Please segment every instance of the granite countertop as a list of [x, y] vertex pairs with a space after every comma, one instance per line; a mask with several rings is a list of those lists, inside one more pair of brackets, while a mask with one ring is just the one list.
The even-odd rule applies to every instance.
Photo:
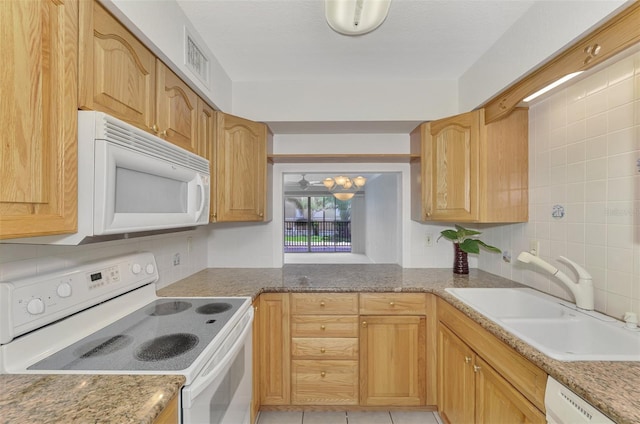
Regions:
[[[262, 292], [420, 292], [434, 293], [447, 301], [527, 358], [620, 424], [640, 423], [640, 362], [563, 362], [551, 359], [504, 330], [443, 290], [450, 287], [522, 287], [516, 282], [473, 269], [468, 276], [456, 276], [448, 269], [404, 269], [396, 265], [287, 265], [281, 269], [206, 269], [158, 291], [158, 296], [173, 297], [249, 296], [255, 299]], [[180, 389], [185, 380], [183, 376], [133, 375], [0, 375], [0, 423], [29, 422], [92, 422], [151, 423]]]
[[482, 271], [471, 270], [469, 276], [456, 276], [448, 269], [404, 269], [396, 265], [286, 265], [281, 269], [248, 269], [220, 268], [204, 270], [158, 291], [159, 296], [183, 297], [196, 296], [250, 296], [254, 298], [264, 292], [429, 292], [441, 297], [559, 381], [571, 389], [616, 422], [622, 424], [640, 423], [640, 362], [614, 362], [606, 361], [584, 362], [561, 362], [548, 357], [492, 322], [444, 290], [451, 287], [524, 287], [517, 283]]
[[120, 423], [152, 423], [181, 388], [185, 381], [184, 376], [170, 375], [92, 375], [48, 374], [8, 375], [0, 375], [0, 423]]

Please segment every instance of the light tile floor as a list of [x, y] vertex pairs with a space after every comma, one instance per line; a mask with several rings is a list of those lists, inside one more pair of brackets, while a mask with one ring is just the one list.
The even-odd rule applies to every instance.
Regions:
[[262, 411], [259, 416], [257, 424], [442, 424], [439, 416], [433, 412], [409, 411], [371, 412], [330, 412], [300, 411], [289, 412], [279, 411]]

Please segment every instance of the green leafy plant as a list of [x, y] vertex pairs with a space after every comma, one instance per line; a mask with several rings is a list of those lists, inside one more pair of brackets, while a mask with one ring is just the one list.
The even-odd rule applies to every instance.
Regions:
[[499, 248], [489, 245], [476, 238], [475, 237], [483, 233], [478, 231], [467, 229], [459, 225], [455, 225], [455, 230], [451, 229], [443, 230], [438, 240], [443, 237], [448, 240], [452, 241], [454, 244], [458, 244], [460, 249], [464, 252], [478, 254], [480, 251], [480, 246], [492, 252], [500, 253], [501, 251]]

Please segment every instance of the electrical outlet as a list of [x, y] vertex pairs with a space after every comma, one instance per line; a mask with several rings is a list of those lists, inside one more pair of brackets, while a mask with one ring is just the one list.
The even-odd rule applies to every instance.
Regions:
[[433, 235], [429, 233], [427, 234], [426, 235], [426, 246], [432, 246], [433, 240]]
[[530, 253], [535, 256], [539, 256], [540, 254], [540, 242], [537, 240], [530, 240], [529, 249], [529, 253]]
[[176, 266], [180, 265], [181, 257], [180, 258], [180, 253], [176, 253], [173, 258], [173, 265]]

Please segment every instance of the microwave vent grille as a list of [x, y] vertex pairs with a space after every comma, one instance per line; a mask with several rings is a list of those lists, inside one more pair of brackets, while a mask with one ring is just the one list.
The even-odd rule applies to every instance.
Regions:
[[209, 161], [180, 147], [174, 145], [168, 142], [121, 121], [103, 114], [102, 119], [103, 131], [100, 131], [100, 122], [98, 125], [98, 138], [103, 135], [105, 139], [124, 147], [180, 165], [206, 174], [210, 174], [209, 167]]

